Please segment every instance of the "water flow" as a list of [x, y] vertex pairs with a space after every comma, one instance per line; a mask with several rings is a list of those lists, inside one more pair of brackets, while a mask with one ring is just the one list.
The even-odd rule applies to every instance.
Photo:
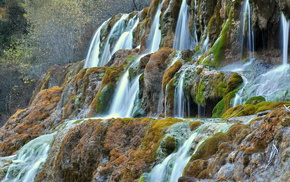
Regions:
[[110, 31], [110, 33], [109, 34], [103, 50], [101, 58], [99, 62], [99, 66], [102, 66], [106, 64], [110, 59], [112, 55], [111, 47], [113, 43], [112, 42], [111, 43], [112, 39], [118, 40], [117, 36], [118, 37], [119, 37], [125, 29], [125, 21], [128, 16], [128, 14], [123, 14], [120, 19], [116, 22]]
[[213, 119], [205, 120], [205, 123], [195, 130], [191, 135], [176, 152], [171, 154], [165, 158], [162, 163], [156, 165], [148, 175], [147, 178], [147, 182], [177, 182], [179, 177], [181, 177], [184, 169], [191, 157], [197, 150], [200, 145], [208, 138], [219, 132], [226, 132], [232, 124], [226, 123], [220, 123]]
[[[96, 32], [92, 41], [87, 55], [85, 64], [85, 68], [100, 66], [104, 66], [110, 59], [115, 52], [121, 49], [132, 49], [133, 47], [133, 33], [139, 22], [138, 14], [131, 18], [127, 24], [126, 20], [129, 15], [125, 14], [121, 16], [121, 17], [114, 25], [111, 29], [107, 37], [106, 38], [102, 38], [101, 36], [102, 32], [108, 25], [108, 23], [110, 19], [105, 22], [100, 26]], [[106, 40], [106, 43], [101, 41]]]
[[130, 20], [128, 24], [125, 32], [123, 33], [122, 34], [118, 40], [112, 52], [113, 53], [121, 49], [132, 49], [133, 47], [133, 34], [134, 30], [137, 26], [139, 22], [139, 20], [138, 15], [134, 15], [136, 16]]
[[19, 150], [17, 155], [16, 156], [12, 158], [12, 162], [9, 166], [5, 176], [2, 182], [30, 182], [34, 181], [34, 179], [38, 171], [42, 166], [42, 165], [46, 160], [50, 147], [50, 145], [53, 140], [55, 133], [44, 135], [43, 135], [31, 141], [25, 145]]
[[135, 99], [139, 90], [139, 79], [141, 75], [141, 74], [136, 77], [131, 81], [130, 82], [129, 75], [129, 69], [128, 69], [121, 78], [118, 84], [115, 95], [114, 96], [112, 104], [108, 115], [113, 117], [132, 117]]
[[281, 14], [282, 28], [283, 36], [282, 40], [283, 44], [282, 53], [282, 57], [283, 65], [287, 65], [288, 63], [288, 51], [289, 35], [289, 28], [290, 20], [287, 20], [283, 13]]
[[289, 30], [289, 20], [287, 20], [283, 14], [281, 14], [282, 34], [281, 39], [282, 37], [282, 64], [272, 69], [260, 74], [259, 75], [245, 72], [242, 72], [247, 68], [253, 64], [253, 60], [249, 61], [248, 63], [244, 64], [238, 69], [234, 69], [231, 71], [241, 71], [244, 83], [240, 90], [237, 93], [233, 101], [233, 107], [240, 104], [244, 104], [249, 98], [257, 96], [262, 96], [268, 101], [278, 101], [289, 100], [289, 96], [290, 86], [288, 81], [290, 78], [288, 59], [288, 52]]
[[249, 0], [245, 0], [244, 3], [242, 14], [241, 26], [242, 28], [242, 55], [243, 53], [244, 37], [247, 36], [247, 44], [248, 54], [249, 58], [255, 57], [253, 56], [254, 48], [254, 32], [252, 28], [252, 24], [251, 17], [252, 17], [251, 6], [249, 2]]
[[174, 42], [173, 47], [175, 49], [182, 50], [187, 49], [191, 49], [198, 43], [197, 38], [195, 30], [194, 31], [194, 40], [190, 34], [188, 27], [189, 21], [189, 7], [186, 2], [186, 0], [183, 0], [181, 6], [178, 19], [177, 26], [176, 26]]
[[99, 59], [100, 49], [101, 35], [101, 31], [102, 31], [104, 27], [106, 27], [109, 21], [110, 20], [107, 20], [99, 27], [94, 35], [90, 45], [88, 53], [85, 61], [84, 68], [86, 68], [95, 67], [99, 65]]
[[175, 88], [174, 101], [174, 116], [179, 118], [183, 118], [185, 117], [185, 113], [186, 101], [184, 93], [184, 84], [185, 76], [187, 69], [185, 69], [180, 76], [177, 87]]
[[151, 53], [152, 53], [158, 50], [161, 40], [160, 20], [160, 18], [162, 5], [164, 1], [164, 0], [158, 5], [158, 7], [154, 17], [150, 30], [151, 30], [147, 39], [147, 45], [146, 52]]

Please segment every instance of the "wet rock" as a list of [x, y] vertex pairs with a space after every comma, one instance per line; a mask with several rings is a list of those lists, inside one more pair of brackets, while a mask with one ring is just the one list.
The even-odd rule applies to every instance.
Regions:
[[165, 70], [167, 66], [166, 64], [166, 60], [172, 51], [172, 49], [168, 48], [163, 48], [151, 55], [150, 59], [145, 68], [144, 75], [144, 96], [146, 112], [150, 115], [152, 116], [157, 115], [158, 99], [159, 101], [161, 90], [162, 92], [162, 78]]
[[56, 107], [60, 99], [63, 89], [62, 87], [52, 87], [52, 88], [45, 90], [40, 91], [36, 96], [31, 105], [27, 108], [23, 110], [19, 110], [13, 115], [10, 118], [4, 126], [0, 130], [0, 156], [5, 156], [13, 154], [15, 152], [28, 142], [33, 139], [48, 132], [51, 128], [51, 118], [57, 107]]

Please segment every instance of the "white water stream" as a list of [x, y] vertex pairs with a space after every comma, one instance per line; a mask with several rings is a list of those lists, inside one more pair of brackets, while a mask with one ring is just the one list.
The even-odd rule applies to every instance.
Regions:
[[190, 106], [189, 102], [184, 93], [185, 79], [187, 71], [191, 69], [193, 67], [188, 67], [183, 70], [179, 78], [178, 83], [175, 89], [174, 100], [174, 117], [181, 118], [185, 118], [187, 113], [187, 115], [190, 115], [189, 110], [190, 112]]
[[184, 169], [191, 157], [197, 150], [200, 145], [207, 139], [219, 132], [226, 132], [232, 124], [228, 123], [223, 123], [218, 120], [210, 119], [206, 119], [202, 125], [194, 131], [186, 141], [178, 148], [177, 152], [173, 153], [168, 156], [159, 164], [154, 167], [150, 173], [146, 175], [146, 182], [177, 182], [179, 177], [181, 177]]
[[[127, 21], [129, 14], [123, 14], [121, 17], [114, 25], [111, 29], [107, 37], [105, 38], [101, 36], [102, 32], [108, 25], [110, 19], [104, 22], [97, 30], [91, 42], [84, 66], [86, 68], [92, 67], [103, 66], [107, 63], [115, 52], [121, 49], [133, 49], [133, 33], [139, 22], [138, 14], [132, 18]], [[102, 41], [106, 40], [106, 42]]]
[[[243, 5], [242, 14], [241, 24], [242, 32], [242, 53], [243, 55], [243, 49], [244, 41], [246, 41], [248, 52], [248, 57], [250, 58], [254, 57], [253, 54], [255, 45], [254, 40], [254, 32], [252, 26], [252, 19], [251, 21], [252, 16], [251, 3], [250, 5], [249, 0], [245, 0]], [[245, 40], [244, 38], [246, 35], [247, 39]]]
[[268, 71], [253, 78], [250, 73], [247, 73], [247, 68], [251, 67], [253, 63], [253, 58], [247, 63], [244, 64], [237, 69], [230, 70], [236, 72], [242, 72], [246, 71], [242, 76], [244, 81], [243, 85], [239, 91], [237, 92], [235, 97], [233, 100], [232, 107], [240, 104], [244, 104], [249, 98], [257, 96], [263, 96], [266, 101], [281, 101], [289, 99], [289, 95], [290, 87], [289, 83], [290, 77], [290, 71], [288, 61], [288, 54], [289, 32], [289, 22], [282, 13], [281, 15], [281, 21], [282, 37], [281, 35], [282, 41], [282, 64], [279, 66], [277, 66]]
[[164, 0], [158, 5], [158, 7], [154, 17], [153, 22], [151, 24], [150, 32], [148, 37], [147, 40], [146, 52], [148, 53], [152, 53], [158, 50], [161, 40], [160, 20], [160, 18], [162, 5], [164, 1]]
[[[30, 182], [34, 181], [34, 177], [35, 178], [38, 171], [42, 166], [48, 156], [49, 148], [50, 150], [50, 145], [53, 140], [55, 133], [51, 134], [43, 135], [31, 141], [22, 147], [18, 152], [16, 156], [9, 158], [13, 161], [12, 162], [8, 167], [6, 174], [2, 182]], [[1, 157], [0, 160], [1, 162]]]
[[188, 26], [189, 24], [189, 7], [186, 2], [186, 0], [183, 0], [181, 6], [179, 13], [177, 25], [175, 31], [175, 36], [174, 40], [173, 49], [182, 50], [188, 49], [192, 49], [197, 43], [198, 42], [195, 30], [194, 31], [194, 38], [192, 38], [191, 34], [190, 34]]

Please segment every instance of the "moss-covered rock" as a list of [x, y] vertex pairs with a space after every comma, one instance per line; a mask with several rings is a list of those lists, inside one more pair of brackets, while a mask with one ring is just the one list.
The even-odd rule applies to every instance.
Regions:
[[258, 97], [253, 97], [249, 99], [244, 103], [246, 104], [250, 104], [255, 105], [261, 102], [265, 101], [265, 98], [261, 96], [256, 96]]
[[213, 156], [218, 150], [220, 144], [229, 140], [229, 136], [225, 133], [216, 133], [216, 134], [202, 143], [199, 147], [195, 154], [193, 154], [190, 160], [184, 170], [183, 175], [187, 176], [191, 176], [200, 178], [204, 178], [208, 177], [205, 173], [201, 172], [207, 168], [208, 163], [207, 159]]
[[280, 107], [289, 106], [290, 104], [290, 102], [268, 102], [264, 101], [254, 105], [250, 104], [240, 105], [237, 106], [229, 109], [222, 115], [222, 119], [226, 119], [232, 117], [244, 116], [254, 114], [267, 110], [273, 110]]
[[227, 88], [226, 93], [228, 93], [236, 89], [243, 81], [242, 77], [237, 73], [233, 73], [229, 80], [227, 82]]
[[174, 63], [171, 67], [166, 70], [163, 76], [162, 83], [162, 89], [164, 93], [165, 89], [165, 88], [168, 83], [173, 77], [176, 72], [180, 69], [182, 65], [181, 61], [178, 61]]

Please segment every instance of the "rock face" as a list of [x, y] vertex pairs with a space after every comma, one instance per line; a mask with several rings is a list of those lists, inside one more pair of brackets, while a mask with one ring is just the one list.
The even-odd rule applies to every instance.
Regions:
[[158, 109], [158, 103], [160, 96], [162, 88], [161, 89], [162, 81], [162, 77], [164, 73], [167, 66], [166, 64], [166, 60], [169, 56], [169, 55], [172, 51], [171, 49], [167, 48], [163, 48], [158, 51], [157, 52], [152, 54], [149, 61], [146, 65], [144, 73], [144, 99], [146, 102], [145, 111], [151, 116], [157, 115]]

